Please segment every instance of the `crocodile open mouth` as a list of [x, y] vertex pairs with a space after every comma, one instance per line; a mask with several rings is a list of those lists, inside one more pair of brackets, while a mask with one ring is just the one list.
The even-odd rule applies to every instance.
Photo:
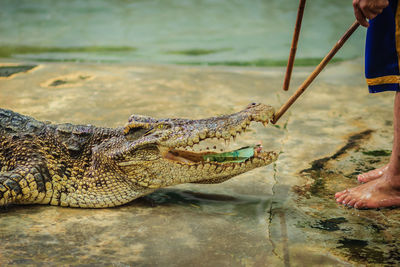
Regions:
[[264, 152], [261, 145], [249, 146], [234, 150], [221, 149], [222, 141], [229, 145], [232, 140], [236, 144], [245, 145], [242, 142], [236, 143], [236, 137], [247, 131], [252, 122], [259, 122], [266, 126], [270, 120], [274, 113], [273, 108], [262, 104], [252, 103], [243, 110], [236, 113], [203, 119], [196, 120], [180, 119], [155, 119], [138, 115], [132, 115], [124, 129], [124, 134], [127, 139], [136, 140], [142, 137], [146, 142], [156, 144], [161, 156], [168, 161], [192, 167], [194, 164], [198, 167], [223, 166], [227, 168], [231, 166], [235, 168], [247, 166], [246, 168], [249, 169], [266, 165], [277, 159], [278, 154], [275, 152]]
[[211, 163], [217, 163], [221, 164], [228, 163], [240, 163], [252, 160], [252, 159], [257, 158], [263, 159], [268, 153], [263, 152], [261, 143], [256, 145], [244, 147], [231, 151], [218, 153], [209, 151], [203, 152], [196, 152], [184, 150], [175, 149], [161, 148], [160, 150], [164, 158], [174, 161], [187, 164], [202, 163], [208, 162]]

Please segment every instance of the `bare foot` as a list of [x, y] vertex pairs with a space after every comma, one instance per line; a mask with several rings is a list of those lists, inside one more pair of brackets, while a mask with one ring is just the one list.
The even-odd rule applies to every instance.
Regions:
[[388, 168], [388, 165], [386, 165], [382, 167], [359, 175], [358, 174], [357, 178], [359, 182], [366, 183], [381, 177], [385, 173]]
[[400, 181], [400, 175], [396, 176], [388, 174], [390, 173], [386, 171], [380, 179], [376, 179], [369, 182], [356, 187], [339, 192], [335, 194], [336, 201], [341, 204], [353, 207], [358, 209], [363, 208], [375, 208], [395, 206], [400, 206], [400, 186], [397, 182], [396, 186], [392, 181]]

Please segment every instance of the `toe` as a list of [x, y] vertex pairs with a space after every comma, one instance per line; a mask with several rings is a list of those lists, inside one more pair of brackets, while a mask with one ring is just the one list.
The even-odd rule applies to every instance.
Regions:
[[352, 200], [352, 197], [349, 195], [347, 195], [344, 199], [343, 201], [342, 199], [342, 204], [346, 205], [346, 204]]
[[361, 200], [358, 201], [354, 204], [354, 208], [360, 209], [365, 207], [365, 203]]
[[345, 190], [340, 192], [338, 192], [335, 194], [335, 198], [337, 199], [343, 196], [343, 195], [348, 193], [348, 189]]
[[342, 203], [343, 200], [345, 199], [346, 195], [343, 195], [336, 199], [337, 202]]
[[336, 200], [336, 201], [342, 203], [342, 202], [348, 195], [348, 190], [344, 190], [346, 191], [341, 192], [341, 194], [337, 196], [335, 194]]
[[353, 199], [351, 200], [347, 203], [347, 206], [354, 207], [354, 204], [358, 201], [354, 199]]
[[361, 174], [357, 176], [357, 180], [360, 182], [364, 182], [365, 180], [365, 175], [363, 174]]

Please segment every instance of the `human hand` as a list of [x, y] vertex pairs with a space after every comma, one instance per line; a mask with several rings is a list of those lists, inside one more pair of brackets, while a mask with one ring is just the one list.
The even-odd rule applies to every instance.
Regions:
[[374, 18], [383, 11], [383, 9], [389, 5], [389, 1], [387, 0], [353, 0], [353, 3], [354, 13], [357, 20], [362, 26], [367, 27], [369, 26], [367, 19], [372, 19]]

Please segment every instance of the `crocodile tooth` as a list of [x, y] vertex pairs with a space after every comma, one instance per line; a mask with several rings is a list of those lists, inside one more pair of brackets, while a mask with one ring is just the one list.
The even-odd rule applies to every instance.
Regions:
[[194, 144], [192, 148], [194, 150], [192, 151], [197, 151], [199, 147], [199, 145], [198, 144]]
[[190, 168], [188, 169], [192, 170], [196, 170], [197, 168], [197, 166], [195, 165], [190, 165]]
[[230, 138], [231, 134], [227, 131], [225, 131], [222, 133], [222, 137], [225, 139], [226, 139]]
[[215, 172], [219, 173], [223, 171], [223, 168], [220, 166], [218, 166], [215, 170]]
[[207, 135], [207, 132], [205, 131], [203, 131], [199, 133], [200, 140], [201, 139], [205, 139]]
[[252, 163], [260, 163], [262, 160], [258, 158], [252, 158]]
[[218, 138], [220, 138], [222, 136], [221, 132], [216, 132], [215, 136]]
[[233, 170], [233, 166], [229, 166], [227, 167], [226, 167], [224, 171], [232, 172], [231, 171]]
[[185, 148], [187, 145], [185, 141], [183, 140], [181, 140], [178, 144], [179, 147], [181, 148]]

